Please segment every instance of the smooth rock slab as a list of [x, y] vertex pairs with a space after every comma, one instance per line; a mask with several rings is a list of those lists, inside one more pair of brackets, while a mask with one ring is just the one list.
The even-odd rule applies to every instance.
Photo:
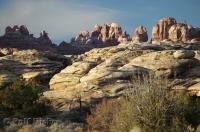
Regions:
[[179, 51], [175, 51], [173, 54], [174, 58], [179, 59], [189, 59], [194, 58], [195, 54], [195, 52], [190, 50], [177, 50]]

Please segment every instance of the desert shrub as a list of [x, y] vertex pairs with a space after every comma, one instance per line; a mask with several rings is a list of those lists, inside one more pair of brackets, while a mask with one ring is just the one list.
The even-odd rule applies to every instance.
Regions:
[[96, 106], [96, 108], [94, 108], [91, 110], [91, 114], [87, 116], [86, 120], [88, 129], [91, 131], [93, 130], [97, 130], [104, 131], [104, 132], [109, 131], [113, 116], [113, 115], [116, 111], [117, 109], [118, 111], [119, 103], [118, 101], [117, 101], [105, 99], [103, 99], [101, 103]]
[[[132, 87], [128, 90], [127, 94], [122, 101], [120, 109], [115, 113], [111, 127], [111, 131], [129, 131], [133, 128], [138, 127], [143, 131], [147, 132], [156, 131], [174, 131], [178, 132], [187, 131], [190, 124], [195, 127], [199, 124], [199, 107], [198, 103], [197, 98], [193, 99], [184, 92], [178, 92], [173, 91], [168, 88], [169, 84], [167, 80], [158, 78], [149, 77], [142, 80], [138, 80], [133, 83]], [[194, 119], [193, 116], [198, 116]]]
[[166, 130], [168, 126], [173, 123], [171, 119], [176, 116], [177, 108], [175, 103], [175, 99], [173, 93], [167, 88], [168, 84], [166, 80], [157, 79], [150, 77], [152, 78], [144, 78], [141, 82], [141, 80], [133, 82], [133, 85], [129, 89], [126, 96], [124, 97], [122, 105], [118, 112], [116, 113], [114, 117], [112, 126], [112, 130], [127, 131], [128, 131], [135, 127], [140, 127], [144, 131], [162, 131]]
[[200, 117], [200, 99], [197, 97], [190, 97], [186, 91], [175, 91], [170, 89], [169, 80], [165, 79], [153, 77], [144, 77], [141, 79], [135, 79], [132, 84], [127, 90], [124, 96], [117, 100], [108, 101], [104, 100], [95, 107], [97, 108], [92, 110], [90, 115], [86, 118], [87, 122], [89, 131], [93, 130], [104, 131], [114, 131], [123, 132], [136, 131], [153, 132], [151, 131], [173, 132], [173, 131], [180, 132], [187, 131], [194, 132], [199, 131]]
[[47, 108], [45, 104], [39, 101], [40, 96], [41, 96], [40, 92], [41, 90], [37, 85], [33, 83], [29, 83], [25, 82], [22, 78], [18, 78], [13, 82], [9, 84], [3, 88], [0, 89], [0, 101], [1, 111], [4, 111], [6, 115], [10, 117], [11, 116], [22, 118], [23, 117], [35, 117], [43, 115], [46, 112]]

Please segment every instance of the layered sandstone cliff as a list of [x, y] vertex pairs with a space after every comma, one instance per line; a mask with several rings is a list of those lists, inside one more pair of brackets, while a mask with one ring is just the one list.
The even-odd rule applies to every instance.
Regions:
[[192, 26], [185, 23], [179, 23], [174, 19], [176, 18], [170, 17], [165, 17], [161, 19], [153, 26], [152, 33], [152, 43], [164, 43], [168, 41], [169, 42], [174, 42], [191, 43], [196, 42], [200, 40], [200, 29], [198, 28], [192, 27]]
[[100, 25], [96, 24], [90, 34], [89, 31], [82, 31], [76, 36], [74, 40], [74, 44], [91, 45], [95, 45], [108, 44], [106, 45], [112, 44], [116, 44], [126, 42], [129, 40], [129, 35], [125, 32], [123, 32], [121, 26], [119, 24], [115, 23], [110, 23], [112, 24], [108, 24]]

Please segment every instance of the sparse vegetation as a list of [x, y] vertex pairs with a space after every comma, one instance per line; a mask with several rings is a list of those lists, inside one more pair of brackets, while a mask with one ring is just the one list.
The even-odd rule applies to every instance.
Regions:
[[40, 100], [41, 93], [41, 89], [35, 84], [33, 83], [29, 83], [25, 82], [22, 78], [18, 78], [13, 82], [9, 84], [3, 88], [0, 89], [0, 110], [1, 112], [2, 110], [6, 117], [15, 117], [19, 118], [28, 117], [36, 117], [41, 116], [45, 114], [47, 109], [46, 105]]
[[[102, 102], [92, 109], [90, 114], [86, 117], [87, 129], [90, 131], [95, 131], [95, 130], [108, 132], [111, 131], [126, 132], [137, 130], [147, 132], [157, 131], [170, 132], [176, 131], [177, 132], [198, 132], [200, 123], [200, 99], [197, 97], [191, 97], [184, 92], [178, 92], [170, 90], [169, 85], [167, 79], [163, 79], [150, 77], [145, 77], [142, 79], [137, 79], [133, 82], [131, 87], [127, 89], [127, 93], [123, 96], [117, 99], [103, 99]], [[46, 111], [46, 107], [40, 100], [40, 90], [35, 84], [26, 82], [20, 78], [3, 88], [1, 88], [0, 93], [1, 94], [0, 99], [1, 111], [4, 111], [5, 115], [11, 117], [20, 117], [18, 118], [40, 116], [44, 115]], [[75, 130], [73, 129], [77, 128], [82, 131], [83, 127], [75, 126], [71, 126], [66, 124], [60, 123], [54, 123], [49, 125], [43, 124], [30, 124], [27, 126], [21, 126], [12, 122], [9, 126], [4, 127], [4, 131], [28, 130], [35, 131], [41, 130], [46, 131], [63, 131], [67, 129]]]
[[136, 80], [133, 83], [132, 87], [129, 88], [125, 96], [118, 100], [118, 107], [106, 104], [104, 100], [100, 105], [97, 105], [96, 110], [92, 110], [92, 114], [88, 116], [87, 122], [89, 127], [94, 129], [92, 130], [100, 130], [109, 131], [128, 132], [132, 130], [138, 129], [145, 132], [159, 131], [168, 132], [174, 131], [178, 132], [191, 131], [198, 131], [197, 128], [200, 123], [200, 112], [199, 105], [200, 101], [198, 97], [190, 97], [184, 92], [177, 92], [173, 91], [168, 88], [168, 80], [164, 79], [150, 77], [146, 78], [142, 79]]
[[12, 122], [9, 126], [4, 127], [2, 130], [6, 132], [17, 132], [15, 131], [20, 132], [67, 132], [65, 131], [70, 132], [83, 132], [83, 126], [79, 124], [71, 123], [63, 123], [59, 122], [59, 123], [57, 122], [52, 124], [48, 126], [45, 124], [40, 122], [36, 122], [32, 124], [26, 125], [22, 125], [16, 124]]
[[113, 114], [117, 112], [115, 111], [119, 109], [119, 105], [120, 105], [118, 101], [112, 100], [103, 99], [103, 101], [95, 108], [97, 109], [92, 109], [91, 111], [91, 115], [88, 115], [87, 120], [86, 118], [87, 125], [88, 123], [88, 128], [90, 131], [95, 130], [99, 130], [104, 131], [106, 132], [110, 127], [111, 121], [112, 123]]

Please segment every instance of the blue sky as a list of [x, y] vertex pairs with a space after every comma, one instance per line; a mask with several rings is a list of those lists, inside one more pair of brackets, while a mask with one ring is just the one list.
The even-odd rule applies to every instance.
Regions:
[[84, 30], [91, 30], [96, 23], [101, 24], [115, 22], [119, 23], [122, 27], [125, 30], [131, 35], [136, 27], [139, 25], [143, 25], [147, 27], [149, 35], [151, 34], [151, 30], [152, 26], [156, 23], [156, 21], [165, 16], [172, 16], [177, 19], [177, 21], [181, 22], [185, 21], [190, 24], [194, 26], [200, 26], [200, 14], [199, 16], [200, 8], [200, 0], [0, 0], [0, 34], [2, 35], [6, 26], [8, 25], [23, 24], [27, 25], [31, 33], [33, 33], [37, 37], [42, 30], [46, 30], [51, 38], [56, 44], [62, 41], [69, 41], [71, 37], [75, 36], [79, 31]]

